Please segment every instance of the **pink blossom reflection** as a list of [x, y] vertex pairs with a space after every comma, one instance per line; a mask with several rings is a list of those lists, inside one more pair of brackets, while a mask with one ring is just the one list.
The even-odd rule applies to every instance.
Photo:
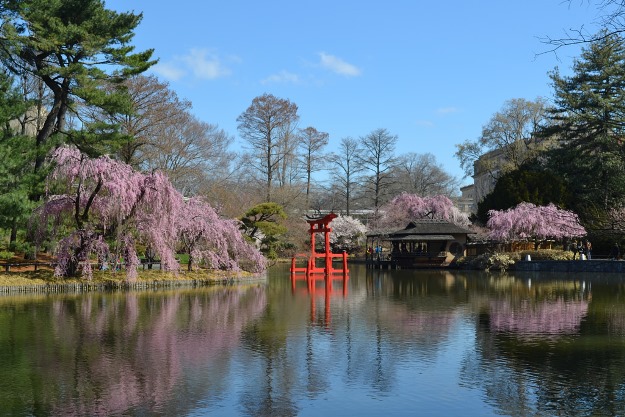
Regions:
[[[51, 406], [51, 415], [117, 415], [137, 410], [158, 410], [165, 414], [177, 409], [184, 410], [187, 405], [177, 401], [179, 392], [188, 388], [190, 378], [201, 373], [204, 383], [213, 385], [214, 390], [219, 391], [219, 375], [223, 375], [230, 363], [229, 356], [240, 343], [242, 331], [264, 311], [267, 301], [264, 286], [238, 286], [183, 292], [179, 291], [160, 295], [138, 293], [103, 296], [99, 295], [62, 299], [55, 301], [53, 311], [57, 344], [54, 351], [42, 356], [40, 366], [46, 380], [55, 381], [61, 391]], [[57, 360], [51, 361], [49, 354], [55, 355]]]
[[493, 331], [512, 332], [524, 338], [565, 335], [578, 333], [582, 319], [586, 316], [588, 309], [588, 300], [577, 300], [565, 301], [562, 296], [554, 300], [546, 300], [533, 302], [527, 300], [514, 304], [507, 300], [490, 301], [490, 326]]

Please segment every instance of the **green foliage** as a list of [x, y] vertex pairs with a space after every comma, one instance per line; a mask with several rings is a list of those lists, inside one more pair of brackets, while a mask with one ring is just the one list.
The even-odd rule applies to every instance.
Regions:
[[23, 223], [33, 210], [34, 203], [28, 198], [36, 187], [41, 187], [42, 183], [39, 175], [35, 175], [32, 171], [33, 151], [33, 140], [27, 137], [11, 136], [0, 137], [0, 227], [11, 228], [14, 222]]
[[7, 260], [11, 259], [14, 255], [14, 252], [8, 251], [0, 251], [0, 259], [3, 260]]
[[493, 270], [504, 271], [510, 269], [514, 264], [522, 259], [528, 254], [532, 260], [573, 260], [573, 253], [569, 251], [550, 249], [542, 249], [540, 250], [528, 250], [516, 252], [489, 252], [470, 258], [462, 258], [457, 261], [457, 266], [464, 268], [483, 270], [488, 271]]
[[[0, 12], [0, 18], [3, 22], [0, 31], [3, 41], [0, 57], [6, 68], [20, 77], [30, 74], [43, 83], [53, 97], [43, 123], [36, 134], [36, 147], [43, 147], [54, 135], [62, 135], [89, 154], [101, 151], [93, 147], [91, 132], [102, 130], [102, 126], [94, 128], [82, 118], [81, 133], [72, 133], [65, 123], [68, 114], [81, 112], [84, 107], [94, 106], [108, 113], [129, 113], [131, 109], [131, 100], [121, 83], [130, 76], [144, 72], [157, 61], [151, 60], [152, 50], [136, 53], [130, 43], [134, 35], [134, 30], [143, 18], [141, 14], [115, 12], [106, 8], [103, 0], [14, 0], [3, 2]], [[45, 149], [37, 155], [36, 169], [42, 166]], [[100, 138], [100, 142], [113, 138], [106, 135]], [[118, 86], [114, 88], [103, 88], [111, 85]]]
[[625, 132], [625, 97], [622, 93], [625, 88], [625, 42], [619, 35], [604, 33], [584, 50], [580, 59], [574, 63], [574, 76], [562, 78], [556, 69], [551, 75], [555, 91], [555, 105], [550, 111], [551, 126], [542, 132], [542, 136], [558, 138], [560, 146], [549, 153], [549, 162], [553, 171], [558, 172], [567, 183], [570, 193], [575, 196], [572, 208], [584, 222], [593, 217], [597, 210], [604, 212], [625, 200], [625, 156], [622, 143]]
[[559, 176], [549, 171], [539, 170], [524, 167], [507, 173], [499, 178], [492, 192], [479, 202], [476, 216], [478, 221], [483, 224], [488, 223], [488, 210], [506, 210], [517, 205], [522, 202], [528, 202], [541, 207], [551, 203], [564, 208], [569, 206], [571, 202], [571, 196], [563, 179]]
[[189, 254], [185, 253], [178, 253], [180, 254], [176, 254], [176, 258], [180, 263], [184, 265], [188, 265], [189, 261]]
[[31, 255], [34, 255], [35, 250], [34, 249], [32, 245], [28, 242], [27, 242], [22, 239], [23, 240], [18, 240], [14, 243], [11, 244], [8, 249], [13, 252], [16, 253], [22, 253], [25, 258], [26, 258]]
[[[95, 156], [113, 151], [121, 137], [116, 126], [92, 121], [85, 117], [87, 109], [96, 108], [109, 114], [127, 114], [131, 112], [131, 101], [122, 82], [132, 75], [141, 73], [155, 63], [151, 58], [152, 50], [136, 53], [130, 43], [142, 16], [134, 13], [120, 13], [106, 9], [103, 0], [6, 0], [0, 4], [0, 38], [0, 59], [5, 69], [23, 84], [19, 92], [11, 86], [16, 83], [4, 73], [0, 74], [0, 226], [11, 230], [12, 245], [18, 230], [24, 230], [26, 219], [32, 211], [35, 203], [43, 193], [44, 180], [47, 174], [46, 158], [50, 150], [64, 142], [72, 143], [90, 155]], [[69, 115], [74, 115], [81, 123], [71, 127], [66, 121]], [[32, 111], [45, 107], [45, 112]], [[38, 86], [32, 90], [30, 83]]]
[[120, 149], [125, 142], [132, 141], [128, 136], [120, 132], [119, 126], [99, 121], [86, 123], [81, 130], [67, 132], [66, 141], [73, 144], [84, 153], [92, 158], [96, 158], [104, 154], [114, 153]]
[[248, 239], [253, 241], [257, 240], [260, 241], [260, 246], [261, 252], [270, 259], [276, 259], [278, 256], [278, 249], [282, 246], [281, 237], [287, 233], [287, 229], [280, 221], [288, 218], [282, 206], [276, 203], [270, 202], [259, 204], [248, 210], [241, 219], [243, 229]]
[[[29, 198], [36, 186], [41, 183], [41, 178], [33, 174], [32, 163], [35, 157], [34, 148], [34, 139], [15, 134], [18, 129], [17, 119], [25, 113], [29, 103], [22, 98], [16, 89], [12, 87], [12, 79], [3, 72], [0, 72], [0, 227], [15, 230], [19, 227], [23, 226], [33, 207], [33, 203]], [[15, 236], [11, 236], [13, 241]]]
[[573, 254], [571, 251], [558, 249], [542, 249], [538, 250], [528, 250], [520, 252], [520, 258], [522, 259], [529, 255], [533, 261], [552, 260], [562, 261], [567, 260], [573, 260]]
[[284, 233], [286, 232], [286, 228], [278, 223], [280, 219], [286, 219], [287, 217], [282, 206], [276, 203], [269, 202], [259, 204], [248, 210], [241, 219], [246, 231], [246, 234], [251, 238], [256, 238], [259, 231], [263, 233], [272, 235]]
[[474, 268], [487, 271], [494, 270], [505, 271], [517, 261], [521, 259], [520, 254], [518, 253], [505, 253], [496, 252], [492, 253], [487, 253], [478, 256], [469, 261], [469, 265]]

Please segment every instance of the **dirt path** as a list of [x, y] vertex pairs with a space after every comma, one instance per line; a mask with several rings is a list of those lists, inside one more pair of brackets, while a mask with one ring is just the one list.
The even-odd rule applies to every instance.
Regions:
[[[10, 272], [16, 272], [35, 271], [35, 261], [24, 259], [23, 253], [16, 253], [10, 260], [0, 260], [0, 271], [7, 271], [7, 265], [9, 265]], [[52, 255], [45, 253], [41, 253], [37, 255], [37, 269], [54, 269], [50, 264], [55, 261], [54, 257]]]

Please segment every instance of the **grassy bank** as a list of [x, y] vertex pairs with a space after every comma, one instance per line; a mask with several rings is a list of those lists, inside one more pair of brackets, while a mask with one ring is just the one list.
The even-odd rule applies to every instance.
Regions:
[[181, 287], [186, 286], [203, 286], [261, 279], [262, 275], [241, 272], [201, 270], [187, 272], [171, 273], [159, 271], [143, 270], [138, 271], [139, 277], [133, 282], [126, 282], [124, 271], [95, 271], [91, 280], [76, 278], [65, 278], [55, 277], [52, 270], [0, 273], [0, 293], [31, 292], [60, 292], [106, 290], [140, 289]]

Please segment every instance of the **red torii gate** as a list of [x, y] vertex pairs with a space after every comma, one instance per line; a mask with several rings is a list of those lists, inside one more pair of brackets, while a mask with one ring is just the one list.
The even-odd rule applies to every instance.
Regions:
[[[291, 271], [293, 286], [298, 273], [305, 273], [305, 278], [310, 288], [316, 280], [324, 278], [331, 289], [333, 274], [341, 274], [345, 285], [348, 278], [347, 259], [347, 255], [345, 251], [341, 254], [332, 254], [330, 247], [330, 239], [329, 235], [332, 230], [328, 225], [338, 215], [331, 213], [321, 218], [309, 218], [307, 221], [310, 226], [309, 232], [311, 236], [311, 253], [308, 259], [306, 267], [296, 267], [296, 260], [297, 256], [303, 257], [307, 254], [299, 254], [292, 258]], [[315, 249], [315, 233], [324, 233], [325, 252], [317, 252]], [[340, 257], [343, 258], [342, 269], [334, 269], [332, 263], [332, 259]], [[325, 260], [324, 266], [317, 266], [317, 259], [322, 258]]]

